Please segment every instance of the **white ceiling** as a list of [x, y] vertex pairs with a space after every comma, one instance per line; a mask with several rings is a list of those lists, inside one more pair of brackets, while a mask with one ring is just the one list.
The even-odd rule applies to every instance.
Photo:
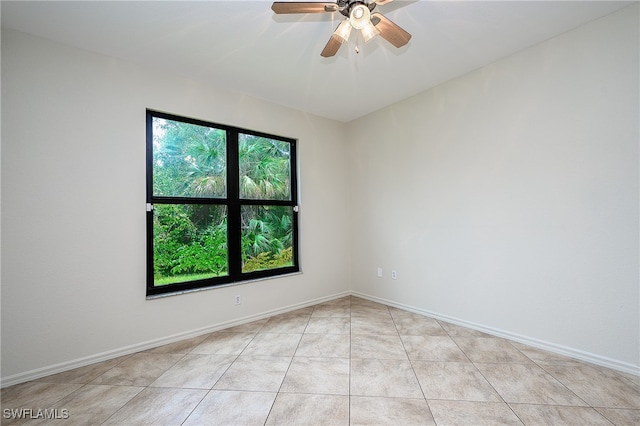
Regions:
[[82, 1], [63, 2], [1, 1], [2, 26], [37, 35], [70, 45], [185, 76], [310, 113], [345, 122], [352, 120], [617, 10], [633, 2], [597, 1], [395, 1], [376, 9], [413, 35], [408, 45], [398, 50], [379, 36], [360, 47], [360, 54], [355, 53], [354, 32], [348, 46], [344, 44], [334, 58], [322, 58], [320, 54], [330, 35], [343, 17], [338, 13], [303, 15], [276, 15], [270, 10], [271, 1]]

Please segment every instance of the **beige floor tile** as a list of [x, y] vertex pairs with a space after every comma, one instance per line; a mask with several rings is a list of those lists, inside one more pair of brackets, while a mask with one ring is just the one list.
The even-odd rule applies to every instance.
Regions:
[[389, 312], [389, 308], [385, 305], [364, 299], [352, 297], [350, 306], [352, 318], [359, 316], [364, 316], [368, 315], [383, 318], [392, 318]]
[[302, 334], [291, 334], [269, 333], [260, 333], [249, 343], [242, 353], [242, 355], [269, 356], [293, 356], [299, 344]]
[[127, 355], [110, 360], [89, 365], [46, 377], [38, 380], [39, 381], [45, 381], [51, 383], [78, 383], [85, 384], [90, 382], [129, 357], [131, 355]]
[[180, 360], [185, 355], [177, 354], [166, 354], [136, 353], [92, 381], [91, 384], [103, 384], [133, 386], [148, 386], [167, 370]]
[[610, 422], [593, 408], [587, 407], [556, 406], [552, 405], [542, 405], [510, 404], [512, 409], [525, 425], [530, 426], [544, 426], [548, 425], [561, 426], [571, 426], [594, 425], [611, 426]]
[[347, 298], [343, 298], [337, 300], [324, 303], [315, 306], [314, 310], [311, 317], [313, 318], [328, 317], [343, 317], [350, 318], [350, 300]]
[[392, 317], [366, 316], [358, 317], [354, 315], [351, 319], [351, 333], [355, 335], [361, 334], [368, 335], [379, 335], [383, 334], [394, 335], [399, 335]]
[[496, 402], [503, 401], [490, 384], [472, 363], [433, 362], [419, 361], [413, 361], [412, 364], [424, 395], [426, 399], [437, 399]]
[[293, 394], [284, 393], [278, 395], [265, 425], [349, 425], [349, 396], [325, 395]]
[[82, 425], [100, 424], [106, 420], [142, 391], [145, 387], [116, 386], [107, 385], [86, 385], [64, 398], [51, 408], [68, 411], [68, 418], [56, 420], [45, 420], [41, 422], [33, 422], [29, 424], [39, 424]]
[[405, 335], [420, 336], [447, 336], [446, 332], [436, 320], [428, 317], [412, 314], [409, 316], [404, 316], [397, 314], [394, 317], [394, 321], [398, 332], [401, 336]]
[[185, 356], [153, 382], [150, 386], [155, 387], [175, 387], [188, 388], [211, 389], [216, 382], [229, 367], [236, 358], [236, 355], [212, 355], [190, 354]]
[[249, 333], [217, 332], [212, 334], [201, 343], [193, 349], [190, 353], [195, 354], [215, 354], [238, 355], [242, 352], [255, 336], [255, 334]]
[[550, 374], [569, 388], [593, 407], [618, 408], [640, 409], [640, 378], [606, 368], [584, 364], [567, 366], [545, 363], [539, 364]]
[[316, 317], [312, 316], [305, 330], [305, 334], [309, 333], [322, 334], [350, 334], [351, 330], [351, 322], [350, 317], [342, 317], [338, 316], [332, 317]]
[[508, 405], [502, 402], [480, 402], [458, 401], [428, 400], [429, 407], [435, 420], [438, 425], [463, 426], [467, 426], [472, 425], [476, 426], [519, 425], [523, 424], [513, 412]]
[[38, 382], [32, 381], [8, 387], [1, 390], [1, 401], [3, 409], [18, 409], [22, 408], [29, 409], [44, 409], [49, 408], [58, 401], [74, 392], [83, 386], [82, 384], [70, 383], [56, 383]]
[[350, 296], [350, 305], [353, 309], [353, 307], [370, 307], [378, 309], [388, 310], [389, 309], [386, 305], [371, 300], [356, 296]]
[[347, 295], [348, 296], [344, 296], [324, 302], [318, 304], [313, 307], [316, 308], [320, 306], [333, 305], [344, 306], [349, 307], [351, 302], [351, 296]]
[[480, 364], [475, 364], [484, 376], [506, 402], [513, 403], [545, 404], [560, 405], [585, 406], [585, 402], [546, 372], [535, 364]]
[[176, 354], [187, 354], [205, 340], [211, 334], [206, 334], [199, 336], [193, 337], [169, 344], [163, 345], [146, 351], [144, 352], [151, 353]]
[[304, 332], [310, 317], [310, 315], [300, 315], [285, 314], [273, 317], [262, 327], [259, 333], [282, 333], [301, 334]]
[[295, 356], [320, 357], [329, 357], [348, 358], [350, 355], [350, 335], [328, 334], [304, 334], [300, 342], [296, 351]]
[[126, 404], [102, 425], [181, 425], [188, 416], [208, 392], [204, 390], [165, 388], [146, 388]]
[[330, 394], [339, 395], [349, 395], [349, 378], [350, 366], [349, 359], [339, 358], [317, 358], [295, 357], [290, 366], [279, 392], [296, 393]]
[[234, 425], [241, 426], [264, 425], [277, 394], [273, 392], [222, 391], [211, 390], [207, 395], [187, 419], [183, 425], [186, 426], [199, 426], [220, 425], [229, 426]]
[[469, 362], [469, 360], [452, 339], [448, 335], [440, 336], [434, 336], [427, 335], [423, 336], [400, 336], [410, 360], [444, 361], [457, 362]]
[[618, 426], [636, 426], [640, 424], [640, 410], [630, 409], [597, 408], [597, 412], [598, 411], [613, 423]]
[[460, 348], [469, 358], [472, 362], [487, 363], [530, 363], [533, 362], [519, 351], [506, 340], [492, 337], [455, 337], [454, 335], [453, 339]]
[[351, 314], [351, 319], [368, 318], [376, 319], [381, 320], [393, 320], [387, 308], [384, 309], [373, 306], [357, 306], [352, 305], [350, 310]]
[[351, 364], [351, 384], [350, 389], [351, 395], [370, 396], [398, 397], [405, 398], [421, 398], [423, 395], [412, 367], [409, 361], [397, 360], [373, 359], [352, 359]]
[[407, 355], [399, 335], [379, 335], [367, 334], [357, 335], [353, 334], [351, 337], [351, 358], [370, 358], [407, 360]]
[[234, 390], [275, 392], [280, 388], [292, 358], [286, 357], [250, 356], [246, 356], [242, 355], [236, 359], [214, 386], [214, 389], [223, 390]]
[[352, 396], [350, 402], [350, 426], [356, 426], [387, 425], [391, 426], [410, 425], [435, 425], [432, 415], [426, 401], [422, 399], [393, 398]]
[[319, 309], [313, 312], [311, 318], [326, 318], [330, 317], [335, 318], [350, 318], [351, 315], [351, 311], [349, 307], [324, 307], [326, 308]]

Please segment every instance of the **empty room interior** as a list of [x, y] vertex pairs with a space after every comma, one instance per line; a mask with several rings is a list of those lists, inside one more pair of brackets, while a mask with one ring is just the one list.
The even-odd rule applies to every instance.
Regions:
[[[52, 419], [88, 424], [634, 424], [640, 423], [640, 15], [638, 2], [338, 1], [314, 13], [281, 13], [267, 1], [155, 2], [1, 2], [1, 365], [3, 424]], [[153, 156], [164, 133], [149, 120], [214, 126], [236, 136], [244, 132], [288, 147], [288, 198], [269, 202], [291, 215], [289, 265], [248, 273], [245, 240], [244, 203], [259, 210], [261, 201], [232, 195], [198, 202], [223, 206], [226, 262], [216, 277], [162, 285], [154, 274], [159, 263], [156, 212], [169, 197], [156, 196], [153, 176], [164, 164]], [[377, 36], [365, 42], [351, 10], [363, 4]], [[354, 26], [348, 39], [338, 41], [335, 30], [342, 21]], [[225, 170], [228, 189], [245, 181]], [[195, 167], [196, 160], [185, 156], [183, 167]], [[177, 197], [185, 207], [197, 202]]]

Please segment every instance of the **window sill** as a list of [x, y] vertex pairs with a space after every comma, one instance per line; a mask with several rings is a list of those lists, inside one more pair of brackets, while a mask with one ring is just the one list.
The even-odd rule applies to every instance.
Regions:
[[289, 277], [303, 274], [302, 270], [298, 272], [293, 272], [285, 274], [266, 277], [256, 278], [247, 280], [221, 284], [209, 287], [205, 287], [179, 291], [146, 296], [146, 300], [150, 300], [169, 297], [190, 293], [197, 292], [206, 291], [229, 287], [262, 281], [271, 280]]

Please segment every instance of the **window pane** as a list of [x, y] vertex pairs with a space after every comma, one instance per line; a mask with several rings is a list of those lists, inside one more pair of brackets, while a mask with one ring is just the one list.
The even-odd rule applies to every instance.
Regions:
[[154, 286], [204, 279], [228, 274], [227, 238], [227, 213], [226, 206], [212, 205], [168, 204], [154, 204], [153, 234], [154, 270]]
[[239, 134], [240, 197], [246, 199], [279, 200], [291, 200], [290, 178], [291, 174], [290, 159], [290, 143], [258, 136]]
[[219, 129], [161, 118], [153, 117], [152, 129], [153, 135], [153, 196], [202, 197], [217, 198], [226, 196], [226, 132]]
[[279, 268], [293, 265], [293, 208], [289, 206], [242, 206], [241, 210], [242, 226], [242, 272], [248, 272]]

